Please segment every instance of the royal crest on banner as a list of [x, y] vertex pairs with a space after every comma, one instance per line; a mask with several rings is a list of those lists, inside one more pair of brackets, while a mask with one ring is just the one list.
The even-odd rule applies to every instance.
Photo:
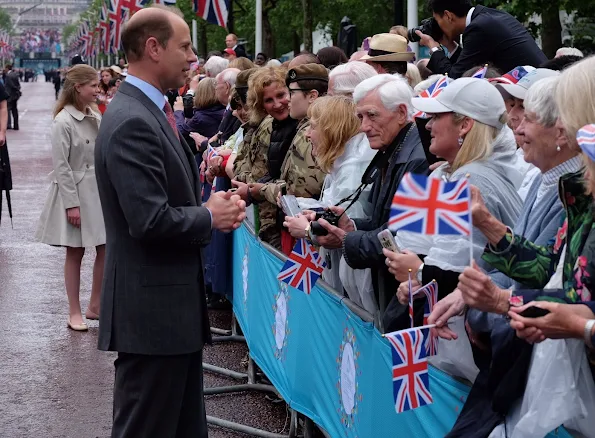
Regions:
[[274, 316], [274, 322], [272, 326], [272, 330], [275, 342], [274, 349], [276, 358], [281, 361], [285, 361], [286, 357], [286, 350], [289, 334], [290, 336], [289, 321], [290, 311], [289, 307], [290, 297], [287, 284], [283, 282], [279, 282], [279, 289], [275, 297], [275, 301], [272, 308]]
[[345, 429], [345, 436], [353, 436], [353, 430], [357, 421], [358, 408], [362, 398], [358, 383], [361, 372], [358, 362], [360, 354], [354, 329], [349, 326], [348, 321], [343, 331], [343, 335], [338, 354], [336, 358], [337, 370], [337, 379], [336, 386], [339, 398], [339, 405], [338, 412], [341, 418], [341, 422]]

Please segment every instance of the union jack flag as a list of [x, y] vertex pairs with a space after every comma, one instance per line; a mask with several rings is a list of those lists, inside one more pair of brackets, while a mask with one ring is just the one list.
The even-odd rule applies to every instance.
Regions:
[[122, 8], [126, 8], [129, 12], [129, 16], [130, 16], [135, 12], [142, 9], [149, 4], [149, 0], [119, 0], [119, 7]]
[[99, 29], [100, 37], [100, 51], [105, 53], [109, 53], [110, 47], [110, 22], [108, 12], [108, 6], [104, 3], [101, 8], [100, 13], [98, 25]]
[[473, 74], [472, 78], [484, 79], [487, 72], [488, 67], [487, 63], [485, 66], [481, 68], [474, 74]]
[[429, 235], [470, 235], [471, 231], [470, 200], [469, 184], [466, 178], [451, 182], [447, 182], [442, 179], [407, 173], [403, 177], [394, 196], [391, 208], [391, 215], [389, 219], [389, 230], [396, 231], [400, 229], [417, 233]]
[[322, 274], [323, 270], [326, 265], [322, 258], [316, 251], [313, 246], [304, 239], [299, 239], [277, 277], [278, 279], [303, 292], [310, 294], [313, 287]]
[[395, 408], [398, 413], [434, 403], [429, 388], [429, 379], [426, 352], [424, 341], [428, 334], [428, 329], [412, 328], [384, 335], [391, 343], [393, 363], [392, 373]]
[[195, 10], [198, 15], [208, 22], [224, 28], [226, 28], [230, 3], [231, 0], [193, 0]]
[[[415, 294], [423, 292], [426, 296], [426, 301], [424, 305], [424, 313], [423, 326], [428, 325], [428, 319], [434, 308], [438, 300], [438, 285], [434, 280], [416, 291]], [[429, 335], [426, 340], [426, 350], [428, 356], [432, 356], [436, 354], [437, 350], [437, 337]]]
[[[446, 76], [444, 76], [439, 79], [426, 90], [422, 91], [417, 97], [424, 98], [434, 98], [438, 96], [449, 83], [450, 79]], [[428, 116], [423, 112], [419, 111], [413, 115], [413, 118], [425, 118]]]
[[110, 23], [110, 41], [109, 45], [111, 53], [117, 54], [121, 44], [121, 26], [128, 18], [128, 9], [120, 7], [119, 0], [108, 0], [108, 15]]
[[207, 161], [209, 161], [215, 157], [219, 155], [216, 150], [216, 149], [209, 145], [207, 149]]

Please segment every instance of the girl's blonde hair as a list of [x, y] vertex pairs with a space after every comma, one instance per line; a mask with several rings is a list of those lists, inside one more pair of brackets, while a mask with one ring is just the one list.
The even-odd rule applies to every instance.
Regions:
[[[450, 172], [453, 173], [460, 168], [465, 165], [475, 161], [479, 161], [488, 158], [493, 153], [493, 143], [501, 130], [478, 121], [474, 120], [473, 126], [466, 135], [453, 163], [450, 167]], [[453, 113], [453, 122], [458, 125], [467, 117], [461, 114]], [[501, 123], [506, 124], [507, 118], [507, 114], [503, 113], [500, 118]]]
[[[78, 99], [78, 93], [75, 87], [77, 85], [85, 85], [98, 80], [97, 71], [91, 66], [84, 64], [77, 64], [66, 73], [64, 85], [53, 113], [54, 118], [68, 105], [72, 105], [79, 109], [81, 105]], [[91, 105], [95, 111], [96, 109], [96, 105]]]
[[316, 129], [319, 133], [319, 143], [316, 148], [316, 160], [321, 169], [327, 173], [331, 172], [334, 162], [344, 154], [346, 143], [359, 132], [361, 123], [356, 114], [356, 106], [352, 99], [346, 96], [337, 95], [335, 96], [326, 96], [316, 99], [311, 105], [308, 110], [308, 117], [312, 123], [317, 125]]
[[264, 105], [263, 98], [265, 88], [273, 84], [278, 84], [285, 87], [285, 83], [286, 69], [275, 67], [262, 67], [250, 76], [248, 83], [247, 103], [249, 110], [249, 122], [253, 125], [258, 125], [267, 115]]
[[562, 72], [559, 78], [555, 93], [555, 97], [560, 119], [566, 131], [569, 141], [570, 146], [575, 150], [581, 152], [576, 141], [576, 134], [580, 128], [595, 121], [595, 82], [595, 57], [591, 56], [583, 60], [574, 64]]
[[215, 89], [217, 82], [215, 78], [203, 78], [199, 83], [196, 90], [194, 100], [194, 104], [195, 108], [201, 109], [210, 107], [220, 102], [217, 98]]

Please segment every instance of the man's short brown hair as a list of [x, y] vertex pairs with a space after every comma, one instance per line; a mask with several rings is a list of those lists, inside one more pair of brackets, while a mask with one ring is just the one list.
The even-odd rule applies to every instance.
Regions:
[[[164, 13], [160, 14], [151, 14], [136, 20], [129, 20], [124, 26], [121, 37], [122, 44], [126, 57], [130, 61], [136, 61], [143, 58], [146, 41], [153, 36], [163, 48], [165, 48], [174, 31], [171, 21], [171, 15]], [[174, 8], [166, 7], [160, 5], [156, 5], [146, 9], [158, 9], [169, 12], [181, 17], [183, 16], [180, 11]]]

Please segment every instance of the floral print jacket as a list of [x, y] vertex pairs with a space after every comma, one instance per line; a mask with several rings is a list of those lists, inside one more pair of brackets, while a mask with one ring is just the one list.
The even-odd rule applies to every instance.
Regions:
[[[559, 300], [571, 303], [592, 301], [592, 295], [595, 291], [595, 229], [593, 196], [584, 194], [583, 171], [562, 176], [559, 182], [559, 193], [566, 212], [566, 217], [555, 238], [545, 247], [536, 245], [522, 237], [508, 232], [495, 247], [487, 246], [482, 258], [491, 265], [513, 279], [536, 290], [516, 290], [513, 295], [522, 295], [525, 302], [536, 299], [541, 300]], [[563, 290], [542, 290], [555, 272], [565, 242], [566, 252], [563, 269]]]

